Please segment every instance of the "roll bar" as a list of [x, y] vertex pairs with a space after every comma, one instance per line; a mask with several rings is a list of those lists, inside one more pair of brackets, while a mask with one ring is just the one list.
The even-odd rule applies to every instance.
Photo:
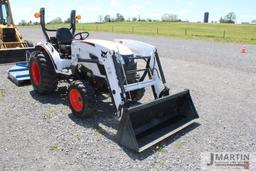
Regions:
[[[55, 32], [58, 30], [56, 29], [50, 29], [46, 28], [45, 17], [45, 8], [41, 8], [40, 11], [40, 24], [45, 37], [48, 43], [49, 41], [50, 43], [50, 38], [47, 32]], [[70, 20], [71, 18], [70, 28], [69, 28], [73, 35], [75, 34], [76, 28], [76, 12], [77, 11], [73, 10], [71, 12]]]

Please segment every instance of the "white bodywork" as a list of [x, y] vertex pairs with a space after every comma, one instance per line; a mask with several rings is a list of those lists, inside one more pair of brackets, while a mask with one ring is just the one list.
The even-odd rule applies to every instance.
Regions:
[[[68, 75], [72, 75], [70, 68], [71, 65], [76, 65], [79, 63], [83, 65], [87, 68], [92, 71], [95, 76], [100, 77], [106, 79], [113, 97], [114, 101], [117, 110], [118, 112], [125, 102], [126, 93], [131, 91], [136, 90], [147, 87], [153, 86], [158, 99], [160, 94], [164, 87], [159, 74], [159, 68], [157, 64], [155, 55], [156, 49], [154, 46], [141, 42], [133, 40], [120, 39], [112, 41], [101, 40], [95, 39], [87, 39], [85, 40], [73, 40], [71, 47], [72, 55], [71, 59], [62, 59], [59, 54], [50, 43], [40, 43], [37, 45], [44, 48], [51, 58], [53, 63], [55, 67], [56, 73]], [[119, 64], [124, 64], [124, 61], [122, 57], [124, 55], [136, 57], [143, 57], [150, 58], [150, 68], [152, 71], [152, 77], [150, 80], [121, 86], [118, 80], [118, 76], [113, 59], [114, 53], [116, 57]], [[97, 63], [89, 62], [82, 60], [92, 60], [90, 54], [98, 58], [98, 64], [105, 66], [106, 75], [101, 74]]]

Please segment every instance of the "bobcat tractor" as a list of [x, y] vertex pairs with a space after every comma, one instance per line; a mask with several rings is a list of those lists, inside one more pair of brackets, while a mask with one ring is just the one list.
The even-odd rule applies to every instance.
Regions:
[[[35, 47], [36, 50], [29, 55], [29, 69], [31, 82], [35, 91], [42, 95], [51, 93], [55, 91], [59, 81], [65, 81], [70, 84], [67, 93], [67, 101], [72, 112], [75, 116], [82, 117], [88, 117], [97, 112], [97, 96], [107, 94], [111, 97], [113, 105], [115, 109], [115, 115], [119, 121], [119, 127], [117, 133], [117, 139], [119, 144], [137, 152], [141, 152], [156, 144], [177, 132], [190, 124], [198, 115], [190, 95], [189, 90], [170, 96], [163, 71], [158, 54], [157, 49], [153, 46], [139, 41], [122, 39], [111, 41], [95, 39], [89, 39], [89, 32], [80, 32], [76, 33], [76, 21], [80, 18], [73, 9], [71, 13], [71, 23], [70, 28], [48, 29], [45, 24], [45, 11], [42, 7], [39, 13], [34, 15], [40, 19], [41, 27], [47, 41], [38, 43]], [[143, 97], [148, 86], [154, 100], [148, 103], [141, 103], [140, 101]], [[145, 62], [143, 69], [138, 69], [138, 61]], [[48, 32], [54, 32], [53, 36], [50, 38]]]

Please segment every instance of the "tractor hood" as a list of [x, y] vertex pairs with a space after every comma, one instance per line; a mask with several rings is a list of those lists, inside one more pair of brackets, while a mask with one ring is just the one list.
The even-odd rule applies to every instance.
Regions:
[[101, 46], [106, 48], [110, 50], [115, 50], [113, 51], [118, 52], [122, 55], [132, 55], [133, 53], [128, 47], [124, 45], [119, 43], [119, 42], [110, 41], [97, 39], [87, 39], [81, 42], [85, 43], [92, 44], [96, 46]]

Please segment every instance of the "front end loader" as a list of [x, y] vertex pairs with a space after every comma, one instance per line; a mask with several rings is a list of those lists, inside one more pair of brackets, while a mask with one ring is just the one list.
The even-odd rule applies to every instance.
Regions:
[[14, 23], [10, 4], [9, 0], [0, 0], [0, 63], [8, 63], [22, 61], [26, 61], [26, 52], [32, 50], [33, 50], [33, 43], [30, 42], [26, 40], [23, 40], [22, 37]]
[[[169, 95], [169, 89], [166, 84], [164, 73], [157, 50], [154, 46], [136, 40], [120, 39], [111, 41], [95, 39], [88, 39], [90, 33], [86, 32], [76, 33], [76, 17], [75, 11], [71, 11], [71, 24], [70, 28], [49, 29], [45, 27], [45, 11], [43, 7], [39, 14], [34, 16], [40, 16], [40, 23], [47, 42], [39, 42], [35, 47], [36, 51], [30, 53], [29, 66], [31, 81], [35, 91], [40, 94], [49, 94], [56, 90], [59, 81], [66, 80], [69, 84], [67, 95], [67, 99], [71, 110], [73, 114], [79, 117], [88, 117], [95, 113], [97, 109], [97, 95], [109, 94], [116, 112], [114, 115], [120, 119], [119, 128], [117, 132], [118, 143], [134, 151], [141, 152], [165, 139], [190, 124], [193, 120], [198, 118], [198, 115], [190, 95], [189, 90], [173, 95]], [[150, 88], [154, 99], [147, 103], [142, 103], [141, 100], [143, 98], [147, 88]], [[146, 63], [143, 68], [139, 69], [139, 61]], [[56, 36], [49, 37], [48, 32], [56, 32]]]

